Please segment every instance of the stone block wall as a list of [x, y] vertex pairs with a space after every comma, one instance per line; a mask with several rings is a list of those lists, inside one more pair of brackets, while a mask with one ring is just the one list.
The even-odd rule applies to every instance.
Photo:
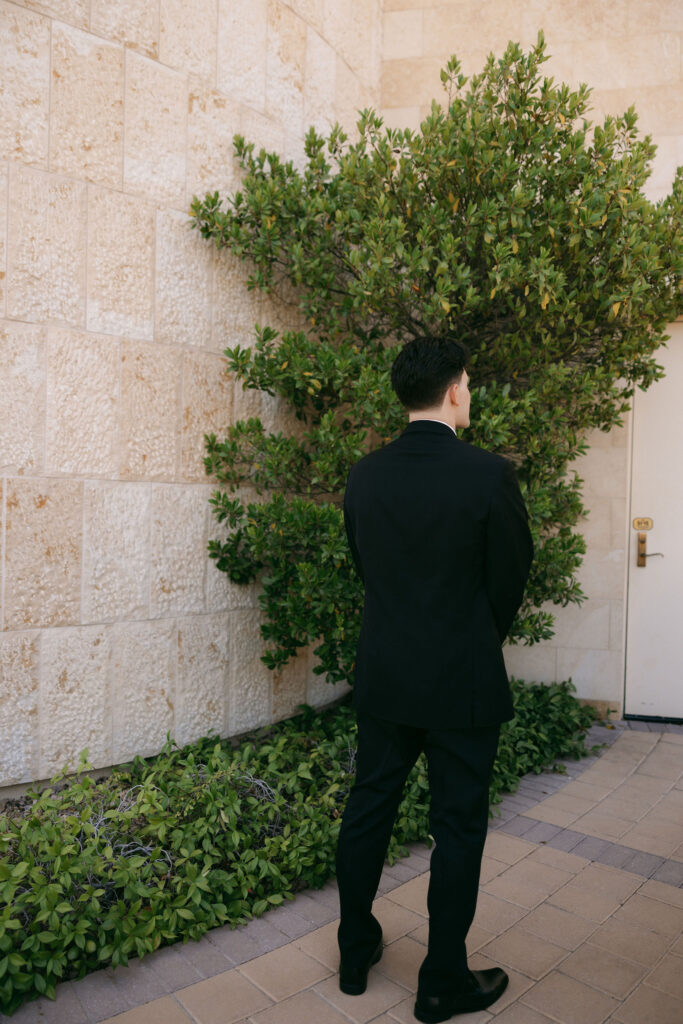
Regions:
[[535, 42], [540, 28], [544, 31], [550, 60], [543, 65], [543, 73], [576, 87], [582, 81], [592, 86], [592, 103], [596, 121], [607, 113], [619, 114], [635, 103], [642, 133], [650, 133], [659, 147], [648, 192], [654, 200], [669, 191], [675, 167], [683, 162], [683, 106], [680, 101], [682, 79], [681, 58], [683, 31], [683, 5], [677, 0], [612, 0], [600, 4], [592, 0], [384, 0], [382, 64], [382, 107], [387, 125], [416, 128], [434, 100], [444, 97], [438, 71], [454, 52], [460, 59], [466, 76], [481, 70], [489, 52], [500, 54], [511, 39], [527, 48]]
[[251, 340], [254, 321], [282, 326], [293, 320], [287, 305], [246, 292], [244, 267], [188, 229], [191, 196], [234, 189], [240, 177], [231, 152], [234, 132], [300, 161], [306, 127], [328, 128], [335, 119], [353, 132], [358, 108], [379, 105], [381, 0], [0, 0], [0, 673], [0, 787], [48, 778], [86, 747], [96, 768], [160, 750], [168, 731], [181, 744], [212, 731], [232, 735], [290, 714], [300, 702], [325, 703], [336, 692], [313, 674], [310, 650], [275, 677], [262, 664], [256, 589], [233, 586], [207, 556], [207, 541], [219, 533], [207, 501], [216, 483], [205, 475], [203, 435], [250, 414], [281, 425], [283, 413], [274, 400], [241, 390], [225, 372], [223, 348]]
[[544, 608], [555, 616], [555, 636], [550, 640], [532, 647], [510, 646], [504, 648], [508, 670], [521, 679], [547, 682], [572, 679], [578, 695], [596, 705], [604, 715], [611, 709], [618, 718], [622, 713], [625, 664], [625, 632], [631, 443], [631, 415], [623, 427], [604, 433], [594, 430], [589, 436], [590, 451], [569, 465], [570, 473], [576, 471], [583, 481], [583, 498], [589, 515], [576, 526], [585, 538], [587, 549], [577, 577], [588, 599], [582, 604], [561, 608], [548, 603]]
[[[682, 72], [683, 6], [678, 0], [616, 0], [607, 4], [588, 0], [385, 0], [383, 20], [382, 111], [388, 126], [417, 128], [434, 99], [444, 99], [438, 72], [454, 52], [460, 59], [466, 76], [481, 70], [489, 52], [500, 54], [511, 39], [528, 49], [543, 28], [550, 57], [542, 72], [575, 87], [583, 81], [592, 86], [593, 121], [601, 121], [605, 114], [619, 114], [635, 104], [642, 134], [650, 133], [659, 148], [646, 192], [654, 201], [669, 191], [677, 165], [683, 163], [683, 105], [681, 101]], [[606, 435], [596, 431], [589, 437], [590, 451], [570, 466], [584, 481], [583, 492], [590, 516], [578, 527], [587, 539], [587, 552], [579, 576], [588, 599], [583, 605], [549, 609], [556, 617], [556, 633], [551, 641], [532, 647], [506, 647], [508, 671], [526, 680], [551, 681], [572, 678], [580, 696], [621, 713], [623, 703], [628, 532], [631, 416], [622, 427]]]
[[[0, 788], [47, 778], [86, 747], [97, 768], [158, 751], [169, 732], [182, 744], [212, 730], [228, 736], [288, 715], [302, 699], [321, 704], [336, 692], [312, 673], [310, 650], [278, 676], [261, 664], [257, 589], [233, 586], [206, 556], [207, 541], [219, 533], [207, 502], [215, 484], [203, 471], [203, 435], [246, 415], [261, 415], [268, 426], [285, 423], [285, 411], [269, 397], [242, 391], [224, 372], [223, 348], [250, 341], [255, 320], [285, 326], [295, 315], [286, 304], [246, 292], [244, 267], [188, 230], [187, 211], [192, 195], [235, 189], [240, 177], [231, 153], [234, 132], [300, 161], [304, 130], [311, 123], [323, 130], [338, 119], [352, 132], [359, 107], [380, 107], [388, 124], [417, 126], [433, 97], [442, 98], [438, 70], [454, 50], [469, 74], [511, 37], [528, 46], [543, 26], [552, 56], [547, 72], [572, 83], [590, 81], [597, 114], [622, 111], [633, 101], [660, 148], [649, 192], [654, 199], [668, 189], [675, 164], [682, 162], [683, 113], [679, 100], [682, 9], [677, 0], [450, 0], [0, 0]], [[592, 438], [591, 452], [575, 466], [586, 481], [588, 554], [582, 572], [588, 604], [559, 611], [557, 634], [549, 644], [507, 651], [510, 670], [527, 679], [574, 678], [581, 694], [620, 707], [623, 679], [629, 423], [621, 430]]]

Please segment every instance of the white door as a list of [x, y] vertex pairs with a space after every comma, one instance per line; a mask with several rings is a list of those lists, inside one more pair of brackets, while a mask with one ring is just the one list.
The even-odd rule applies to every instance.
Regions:
[[[670, 341], [654, 355], [667, 375], [645, 392], [637, 390], [633, 402], [633, 451], [630, 513], [626, 651], [625, 714], [635, 716], [683, 719], [683, 323], [678, 322], [669, 326]], [[645, 534], [647, 555], [644, 568], [637, 565], [639, 532]], [[634, 518], [652, 519], [651, 529], [641, 530], [633, 525]]]

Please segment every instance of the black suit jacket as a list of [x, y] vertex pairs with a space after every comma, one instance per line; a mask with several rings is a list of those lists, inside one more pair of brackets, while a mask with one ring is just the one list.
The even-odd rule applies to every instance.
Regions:
[[445, 423], [423, 420], [411, 422], [396, 440], [362, 458], [349, 472], [344, 502], [345, 526], [354, 561], [366, 589], [355, 668], [354, 703], [356, 708], [395, 722], [426, 728], [462, 728], [497, 724], [512, 718], [513, 709], [501, 647], [521, 603], [533, 553], [527, 513], [510, 461], [461, 441]]

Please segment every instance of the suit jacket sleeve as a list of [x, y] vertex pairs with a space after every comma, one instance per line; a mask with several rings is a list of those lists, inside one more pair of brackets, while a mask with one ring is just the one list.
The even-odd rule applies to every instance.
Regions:
[[485, 584], [501, 644], [507, 635], [521, 603], [533, 556], [533, 544], [528, 524], [528, 515], [512, 465], [506, 461], [503, 472], [498, 478], [492, 498], [487, 526], [485, 573]]
[[347, 501], [348, 495], [349, 484], [347, 479], [347, 485], [344, 502], [344, 523], [348, 541], [354, 564], [361, 579], [364, 583], [364, 574], [359, 552], [356, 544], [350, 515]]

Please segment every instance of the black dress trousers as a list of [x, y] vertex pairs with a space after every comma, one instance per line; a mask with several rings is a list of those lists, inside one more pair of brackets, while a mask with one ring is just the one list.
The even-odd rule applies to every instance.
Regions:
[[369, 714], [359, 713], [356, 781], [348, 800], [339, 837], [336, 865], [342, 915], [337, 938], [344, 963], [361, 967], [372, 955], [381, 934], [380, 925], [371, 913], [394, 821], [407, 777], [423, 749], [428, 761], [430, 796], [430, 828], [435, 844], [431, 857], [428, 897], [429, 927], [428, 952], [419, 972], [419, 989], [434, 996], [448, 993], [467, 971], [465, 939], [475, 912], [482, 854], [488, 826], [489, 783], [498, 743], [499, 725], [465, 729], [424, 729], [387, 721]]

